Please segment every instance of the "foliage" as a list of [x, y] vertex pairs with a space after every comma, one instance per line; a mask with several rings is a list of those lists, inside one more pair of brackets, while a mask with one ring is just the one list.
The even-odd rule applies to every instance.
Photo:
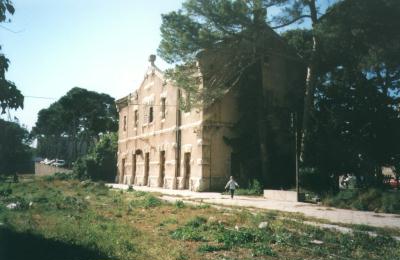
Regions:
[[326, 195], [324, 199], [323, 198], [323, 203], [329, 206], [337, 207], [342, 208], [348, 208], [352, 209], [373, 211], [377, 212], [394, 213], [400, 214], [400, 192], [396, 191], [391, 192], [389, 191], [383, 191], [379, 189], [372, 189], [355, 189], [341, 190], [338, 194], [334, 195]]
[[22, 172], [31, 171], [32, 165], [32, 152], [29, 146], [30, 142], [29, 134], [27, 130], [14, 122], [10, 122], [0, 119], [0, 174], [13, 174], [18, 172]]
[[336, 185], [337, 189], [338, 187], [338, 183], [335, 183], [335, 179], [334, 179], [319, 171], [319, 169], [314, 167], [303, 167], [299, 169], [299, 178], [300, 184], [299, 184], [301, 188], [306, 190], [313, 191], [319, 193], [325, 193], [328, 191], [332, 191]]
[[[19, 171], [31, 170], [29, 163], [31, 152], [28, 143], [27, 131], [14, 122], [7, 122], [1, 119], [0, 120], [0, 173], [5, 174], [13, 174]], [[9, 60], [0, 52], [0, 104], [1, 114], [5, 113], [7, 109], [14, 109], [23, 108], [23, 104], [24, 98], [20, 91], [17, 88], [14, 83], [6, 79], [6, 73], [9, 67]], [[9, 0], [0, 0], [0, 24], [6, 21], [10, 21], [7, 17], [14, 14], [15, 10], [11, 1]], [[1, 52], [1, 44], [0, 46], [0, 50]]]
[[175, 203], [176, 208], [182, 208], [186, 207], [185, 203], [181, 200], [177, 200]]
[[307, 59], [310, 59], [310, 47], [311, 33], [317, 34], [319, 41], [319, 55], [317, 75], [317, 84], [312, 122], [313, 127], [309, 132], [308, 149], [302, 165], [306, 171], [302, 175], [301, 182], [308, 189], [319, 191], [323, 189], [336, 190], [338, 186], [338, 176], [348, 172], [364, 179], [364, 183], [370, 186], [378, 187], [382, 185], [381, 167], [399, 164], [400, 148], [392, 142], [400, 138], [400, 121], [398, 114], [400, 73], [398, 48], [400, 44], [399, 34], [392, 34], [400, 25], [396, 15], [400, 12], [400, 7], [397, 2], [392, 0], [366, 1], [355, 0], [353, 1], [342, 1], [332, 6], [314, 28], [314, 32], [305, 30], [294, 30], [282, 34], [289, 44]]
[[116, 130], [118, 125], [116, 109], [114, 103], [114, 99], [108, 95], [86, 90], [86, 89], [75, 87], [69, 91], [56, 102], [50, 105], [50, 107], [39, 111], [38, 118], [35, 126], [32, 130], [32, 135], [38, 138], [38, 154], [44, 157], [66, 159], [69, 163], [76, 160], [79, 157], [86, 154], [91, 146], [99, 139], [102, 134], [105, 134]]
[[73, 169], [74, 174], [80, 179], [86, 179], [88, 178], [97, 181], [99, 180], [111, 182], [115, 181], [116, 174], [117, 154], [117, 133], [108, 133], [101, 136], [99, 141], [95, 144], [91, 151], [86, 155], [78, 159], [75, 163]]
[[[274, 58], [285, 59], [292, 65], [297, 64], [298, 69], [305, 66], [295, 54], [279, 38], [271, 28], [281, 28], [311, 18], [313, 25], [318, 21], [316, 1], [261, 0], [239, 1], [186, 0], [181, 9], [163, 15], [161, 30], [162, 39], [158, 51], [159, 55], [168, 62], [176, 65], [167, 75], [196, 102], [207, 107], [230, 91], [238, 91], [239, 121], [233, 128], [237, 137], [227, 142], [239, 156], [237, 156], [245, 171], [243, 175], [251, 179], [256, 178], [272, 188], [286, 188], [294, 183], [293, 172], [294, 164], [292, 148], [287, 144], [291, 143], [290, 113], [298, 112], [300, 120], [307, 120], [301, 114], [304, 84], [310, 85], [307, 106], [303, 113], [309, 115], [313, 109], [313, 95], [315, 88], [316, 52], [312, 45], [315, 41], [315, 34], [308, 33], [311, 39], [300, 43], [308, 46], [308, 51], [303, 53], [312, 78], [302, 83], [303, 77], [299, 72], [294, 82], [287, 83], [294, 91], [283, 94], [285, 102], [275, 102], [273, 97], [279, 95], [272, 90], [266, 91], [263, 87], [263, 72], [260, 68]], [[274, 9], [273, 15], [268, 15], [270, 9]]]
[[261, 184], [258, 180], [255, 179], [250, 181], [248, 187], [246, 188], [239, 188], [235, 190], [235, 194], [238, 195], [243, 195], [258, 196], [263, 194], [263, 188]]
[[[0, 52], [0, 102], [1, 113], [5, 113], [6, 109], [9, 108], [14, 109], [23, 108], [24, 97], [21, 93], [17, 88], [14, 83], [6, 79], [5, 74], [8, 69], [10, 61], [5, 57], [3, 53]], [[15, 10], [11, 1], [9, 0], [0, 0], [0, 23], [7, 21], [7, 16], [14, 14]], [[1, 52], [1, 44], [0, 46], [0, 50]]]

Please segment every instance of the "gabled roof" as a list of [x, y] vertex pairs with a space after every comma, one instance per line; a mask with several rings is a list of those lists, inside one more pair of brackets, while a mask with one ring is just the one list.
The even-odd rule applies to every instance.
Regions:
[[139, 86], [135, 91], [128, 94], [128, 95], [116, 100], [115, 102], [117, 106], [118, 109], [122, 108], [128, 105], [132, 97], [132, 94], [137, 96], [137, 91], [141, 88], [142, 88], [145, 82], [148, 77], [149, 76], [154, 74], [162, 80], [164, 80], [164, 74], [162, 70], [157, 67], [154, 63], [155, 59], [155, 55], [150, 55], [149, 62], [150, 60], [150, 64], [147, 69], [145, 73], [142, 81], [139, 85]]

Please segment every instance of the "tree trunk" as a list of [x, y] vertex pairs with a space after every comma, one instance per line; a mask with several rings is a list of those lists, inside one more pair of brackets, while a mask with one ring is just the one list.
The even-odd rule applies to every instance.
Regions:
[[[261, 178], [264, 185], [270, 185], [269, 170], [269, 157], [266, 138], [267, 134], [266, 119], [266, 113], [265, 92], [263, 82], [263, 66], [264, 62], [263, 53], [263, 44], [258, 41], [260, 35], [256, 34], [253, 37], [256, 45], [254, 51], [254, 56], [255, 60], [258, 60], [255, 65], [256, 67], [255, 72], [256, 82], [258, 90], [257, 104], [258, 108], [258, 119], [257, 117], [258, 125], [258, 134], [260, 154], [261, 168]], [[266, 26], [266, 9], [263, 8], [262, 0], [253, 0], [253, 21], [256, 32], [263, 31]]]
[[[307, 69], [306, 86], [304, 101], [303, 119], [302, 126], [301, 146], [300, 159], [301, 162], [304, 162], [304, 156], [306, 151], [306, 147], [309, 137], [310, 130], [311, 126], [311, 118], [313, 113], [314, 107], [314, 97], [316, 86], [316, 71], [319, 57], [318, 56], [319, 45], [319, 41], [315, 34], [315, 29], [314, 28], [313, 38], [313, 45], [310, 64]], [[315, 2], [315, 0], [311, 0], [307, 3], [310, 11], [313, 29], [317, 22], [317, 12]]]
[[265, 185], [270, 186], [270, 179], [268, 175], [270, 174], [269, 169], [269, 156], [266, 137], [267, 136], [266, 117], [266, 109], [265, 94], [263, 82], [263, 59], [260, 59], [259, 64], [257, 64], [258, 70], [257, 68], [256, 74], [259, 91], [257, 100], [258, 104], [258, 133], [260, 154], [261, 164], [262, 180]]

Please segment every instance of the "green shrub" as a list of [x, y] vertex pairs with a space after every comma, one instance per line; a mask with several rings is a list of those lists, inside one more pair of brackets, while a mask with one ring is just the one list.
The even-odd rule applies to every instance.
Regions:
[[61, 196], [56, 203], [56, 205], [57, 209], [68, 210], [83, 210], [87, 208], [87, 202], [81, 198], [77, 197], [69, 196]]
[[56, 172], [54, 175], [55, 179], [60, 180], [69, 180], [74, 178], [75, 176], [71, 173], [60, 172]]
[[211, 245], [207, 243], [203, 243], [205, 244], [201, 244], [198, 248], [197, 251], [201, 253], [209, 252], [213, 252], [218, 251], [225, 250], [227, 249], [226, 246], [222, 245]]
[[147, 195], [146, 197], [145, 195], [144, 203], [144, 207], [146, 208], [150, 208], [160, 206], [162, 204], [161, 200], [156, 197], [152, 195]]
[[276, 256], [276, 253], [272, 251], [272, 249], [268, 246], [264, 244], [257, 244], [255, 245], [254, 245], [252, 254], [257, 257], [258, 256]]
[[185, 226], [190, 227], [197, 228], [201, 226], [207, 222], [207, 221], [204, 217], [198, 216], [197, 216], [193, 218], [188, 221], [185, 225]]
[[12, 194], [12, 190], [11, 187], [1, 187], [0, 190], [0, 196], [5, 197], [6, 197]]
[[174, 239], [181, 240], [200, 241], [207, 241], [199, 230], [193, 227], [189, 226], [182, 226], [184, 227], [180, 227], [171, 233], [171, 237]]
[[371, 189], [363, 189], [341, 190], [338, 194], [334, 195], [327, 195], [323, 200], [323, 204], [330, 206], [342, 208], [347, 208], [359, 210], [364, 210], [380, 212], [393, 213], [400, 213], [400, 192], [396, 192], [386, 191], [378, 189]]
[[142, 197], [147, 195], [149, 193], [142, 191], [132, 191], [132, 194], [136, 197]]
[[180, 200], [177, 200], [175, 203], [175, 207], [178, 208], [184, 208], [185, 206], [184, 202]]
[[208, 221], [205, 218], [200, 216], [196, 216], [188, 221], [184, 226], [180, 227], [173, 232], [171, 233], [171, 237], [175, 239], [183, 240], [200, 241], [206, 241], [205, 237], [203, 236], [201, 227]]
[[257, 180], [255, 179], [251, 181], [247, 188], [242, 188], [236, 189], [235, 194], [238, 195], [243, 195], [258, 196], [263, 194], [263, 189], [261, 183]]
[[221, 243], [224, 243], [225, 246], [230, 247], [241, 245], [249, 244], [260, 242], [265, 242], [270, 240], [266, 232], [262, 231], [258, 229], [244, 228], [242, 228], [238, 230], [233, 230], [224, 228], [220, 234], [218, 235], [217, 233], [217, 241]]
[[[153, 195], [148, 193], [140, 193], [141, 196], [134, 200], [130, 201], [129, 206], [131, 209], [136, 207], [145, 208], [150, 208], [157, 207], [161, 205], [162, 205], [162, 201]], [[136, 194], [136, 191], [133, 193]]]
[[110, 182], [114, 181], [117, 171], [116, 167], [117, 161], [117, 133], [110, 133], [102, 135], [99, 141], [98, 141], [90, 152], [90, 153], [83, 157], [78, 159], [74, 164], [73, 171], [75, 176], [80, 179], [91, 179], [96, 181], [99, 180]]

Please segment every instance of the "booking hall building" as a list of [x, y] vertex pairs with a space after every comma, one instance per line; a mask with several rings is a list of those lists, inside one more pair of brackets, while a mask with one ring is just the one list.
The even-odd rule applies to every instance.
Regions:
[[[126, 96], [116, 101], [119, 114], [118, 147], [118, 169], [117, 182], [125, 184], [158, 187], [169, 189], [186, 189], [197, 191], [217, 190], [222, 189], [232, 173], [236, 160], [231, 147], [225, 143], [224, 137], [229, 137], [233, 135], [232, 128], [238, 119], [237, 99], [234, 91], [227, 91], [224, 96], [206, 107], [197, 107], [187, 111], [181, 110], [180, 101], [185, 94], [170, 81], [166, 80], [163, 73], [155, 64], [155, 56], [151, 54], [149, 67], [145, 73], [143, 81], [137, 89]], [[290, 88], [297, 82], [304, 80], [303, 73], [293, 73], [293, 61], [282, 55], [282, 50], [279, 55], [270, 54], [264, 69], [263, 84], [265, 89], [275, 89], [274, 98], [279, 99], [285, 99]], [[282, 46], [278, 38], [278, 46]]]

